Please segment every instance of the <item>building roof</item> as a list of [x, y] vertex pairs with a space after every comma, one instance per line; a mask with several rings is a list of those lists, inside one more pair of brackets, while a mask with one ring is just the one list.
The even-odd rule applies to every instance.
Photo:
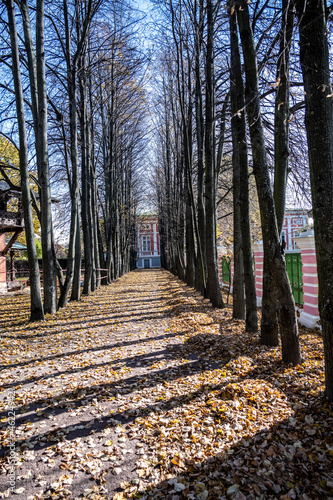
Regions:
[[0, 191], [5, 191], [10, 189], [10, 187], [6, 181], [2, 180], [0, 180]]
[[312, 209], [300, 208], [301, 207], [297, 208], [287, 207], [285, 210], [286, 215], [295, 214], [301, 214], [308, 215], [311, 210]]
[[6, 194], [7, 196], [14, 197], [21, 195], [21, 192], [19, 188], [11, 188], [9, 184], [4, 180], [0, 180], [0, 193]]
[[[23, 244], [19, 242], [15, 242], [11, 247], [11, 249], [19, 251], [23, 251], [27, 250], [27, 247]], [[6, 245], [8, 244], [9, 240], [10, 239], [6, 239]]]

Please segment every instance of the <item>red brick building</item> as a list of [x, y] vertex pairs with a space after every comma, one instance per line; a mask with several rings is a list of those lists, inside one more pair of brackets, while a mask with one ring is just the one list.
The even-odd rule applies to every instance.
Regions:
[[157, 216], [153, 215], [142, 215], [139, 220], [137, 231], [137, 269], [150, 268], [156, 268], [161, 266], [160, 255], [160, 242]]
[[[24, 225], [23, 212], [21, 204], [21, 194], [19, 191], [11, 189], [9, 185], [4, 181], [0, 180], [0, 185], [0, 292], [7, 292], [6, 271], [6, 256], [19, 235], [24, 229]], [[8, 210], [7, 204], [12, 198], [16, 198], [18, 201], [18, 210], [15, 212]], [[6, 242], [6, 233], [13, 233], [7, 244]]]
[[307, 211], [303, 209], [286, 209], [285, 214], [285, 218], [283, 227], [282, 231], [282, 235], [286, 243], [286, 251], [296, 250], [297, 249], [296, 245], [298, 244], [294, 241], [295, 234], [299, 232], [299, 230], [303, 228], [309, 224], [309, 216]]

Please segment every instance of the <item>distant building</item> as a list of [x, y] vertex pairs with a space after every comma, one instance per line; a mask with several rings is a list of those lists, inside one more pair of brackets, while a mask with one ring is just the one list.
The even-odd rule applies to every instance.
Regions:
[[309, 224], [309, 216], [307, 211], [303, 209], [299, 208], [300, 209], [285, 209], [285, 218], [284, 223], [281, 234], [281, 239], [284, 238], [286, 245], [285, 250], [289, 251], [298, 249], [296, 242], [294, 240], [295, 235], [301, 229]]
[[137, 268], [142, 269], [157, 268], [161, 266], [160, 251], [160, 241], [157, 216], [153, 215], [144, 215], [140, 217], [137, 232], [137, 240], [136, 244], [137, 248]]
[[[0, 183], [0, 292], [7, 292], [6, 271], [6, 256], [12, 247], [19, 235], [24, 229], [24, 224], [23, 211], [21, 201], [21, 192], [16, 189], [12, 189], [5, 181], [1, 180]], [[12, 199], [16, 199], [18, 207], [14, 212], [8, 209], [8, 204]], [[13, 233], [10, 239], [6, 243], [6, 233]]]

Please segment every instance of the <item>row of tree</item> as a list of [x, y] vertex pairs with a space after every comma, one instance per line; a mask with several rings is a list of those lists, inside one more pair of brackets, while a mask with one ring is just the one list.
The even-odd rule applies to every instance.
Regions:
[[[327, 397], [333, 401], [333, 239], [332, 189], [333, 185], [333, 147], [332, 100], [327, 29], [330, 13], [324, 0], [282, 0], [280, 7], [268, 0], [258, 0], [251, 5], [245, 0], [229, 1], [226, 10], [219, 0], [171, 0], [165, 4], [160, 3], [164, 35], [160, 58], [161, 70], [157, 83], [159, 89], [156, 143], [156, 193], [159, 210], [162, 262], [165, 267], [205, 294], [215, 307], [223, 307], [217, 272], [216, 242], [219, 196], [219, 187], [232, 161], [233, 216], [234, 278], [233, 317], [246, 319], [246, 330], [254, 333], [258, 328], [252, 255], [249, 201], [249, 178], [254, 175], [260, 210], [264, 257], [263, 296], [261, 330], [261, 342], [266, 345], [277, 346], [281, 335], [282, 357], [285, 362], [297, 364], [302, 362], [295, 306], [287, 273], [281, 236], [288, 189], [288, 178], [307, 177], [305, 168], [297, 169], [308, 148], [319, 285], [319, 305], [325, 349]], [[298, 133], [298, 145], [293, 139]]]
[[[18, 138], [20, 176], [31, 287], [31, 320], [43, 319], [45, 313], [54, 314], [58, 307], [64, 307], [69, 299], [79, 300], [81, 287], [81, 247], [84, 253], [84, 276], [83, 293], [87, 294], [135, 267], [135, 218], [141, 195], [141, 172], [146, 144], [144, 121], [146, 111], [144, 83], [145, 75], [145, 61], [141, 51], [135, 44], [138, 17], [125, 1], [111, 0], [64, 0], [45, 4], [44, 0], [34, 2], [6, 0], [1, 13], [1, 24], [3, 29], [1, 67], [4, 76], [2, 86], [2, 129], [13, 142]], [[54, 198], [51, 194], [51, 187], [59, 200], [66, 202], [62, 209], [63, 223], [68, 229], [68, 265], [64, 276], [56, 258], [52, 209]], [[32, 204], [38, 214], [41, 230], [44, 300], [42, 296], [34, 233]], [[3, 176], [10, 182], [14, 182], [13, 163], [7, 161], [1, 165]], [[31, 187], [31, 171], [36, 170], [38, 196], [34, 197]], [[57, 274], [60, 282], [60, 297], [57, 296]], [[14, 106], [16, 119], [12, 120]]]
[[[159, 16], [159, 63], [154, 104], [156, 159], [155, 182], [159, 216], [162, 264], [202, 292], [217, 307], [224, 307], [217, 274], [217, 225], [221, 188], [232, 175], [234, 231], [234, 317], [246, 319], [246, 331], [255, 332], [258, 327], [252, 260], [249, 200], [249, 177], [254, 176], [259, 202], [264, 250], [264, 289], [260, 338], [264, 344], [276, 346], [281, 336], [283, 361], [294, 363], [301, 361], [296, 314], [280, 239], [287, 193], [288, 177], [304, 181], [308, 176], [296, 167], [308, 148], [320, 291], [319, 304], [325, 348], [327, 396], [333, 400], [333, 288], [332, 249], [333, 124], [327, 25], [331, 13], [324, 0], [282, 0], [281, 7], [268, 0], [258, 0], [254, 3], [230, 0], [226, 9], [220, 0], [172, 0], [156, 2]], [[137, 44], [135, 12], [124, 0], [57, 0], [46, 4], [44, 0], [4, 0], [0, 19], [3, 29], [0, 65], [3, 75], [1, 86], [2, 130], [12, 138], [19, 137], [19, 162], [31, 283], [31, 320], [39, 319], [65, 305], [69, 298], [79, 300], [81, 279], [81, 249], [83, 245], [85, 268], [83, 292], [87, 294], [134, 267], [135, 219], [142, 186], [147, 136], [145, 77], [145, 61]], [[69, 214], [68, 266], [64, 277], [55, 257], [51, 189], [57, 187], [57, 196], [68, 201], [63, 214]], [[43, 262], [44, 304], [42, 299], [34, 233], [32, 204], [40, 219]], [[36, 172], [38, 197], [31, 191], [31, 166]], [[1, 166], [4, 176], [10, 181], [10, 163]], [[62, 293], [57, 298], [57, 273]], [[307, 139], [303, 141], [304, 117]], [[16, 120], [12, 120], [14, 105]]]

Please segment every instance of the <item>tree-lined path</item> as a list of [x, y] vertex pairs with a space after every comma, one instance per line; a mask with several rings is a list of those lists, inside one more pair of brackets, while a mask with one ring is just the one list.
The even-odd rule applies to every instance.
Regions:
[[8, 483], [10, 426], [8, 402], [14, 400], [15, 426], [15, 449], [18, 454], [15, 495], [16, 499], [79, 498], [103, 499], [142, 498], [167, 499], [272, 498], [331, 498], [333, 489], [332, 463], [333, 445], [331, 434], [333, 414], [323, 395], [324, 383], [322, 341], [317, 333], [301, 329], [301, 341], [304, 363], [295, 367], [282, 364], [280, 349], [260, 346], [258, 334], [244, 333], [244, 322], [233, 320], [231, 308], [216, 310], [194, 290], [164, 270], [129, 273], [113, 283], [41, 322], [29, 323], [29, 302], [26, 294], [1, 297], [3, 316], [1, 326], [1, 443], [3, 447], [1, 457], [0, 498], [12, 498]]

